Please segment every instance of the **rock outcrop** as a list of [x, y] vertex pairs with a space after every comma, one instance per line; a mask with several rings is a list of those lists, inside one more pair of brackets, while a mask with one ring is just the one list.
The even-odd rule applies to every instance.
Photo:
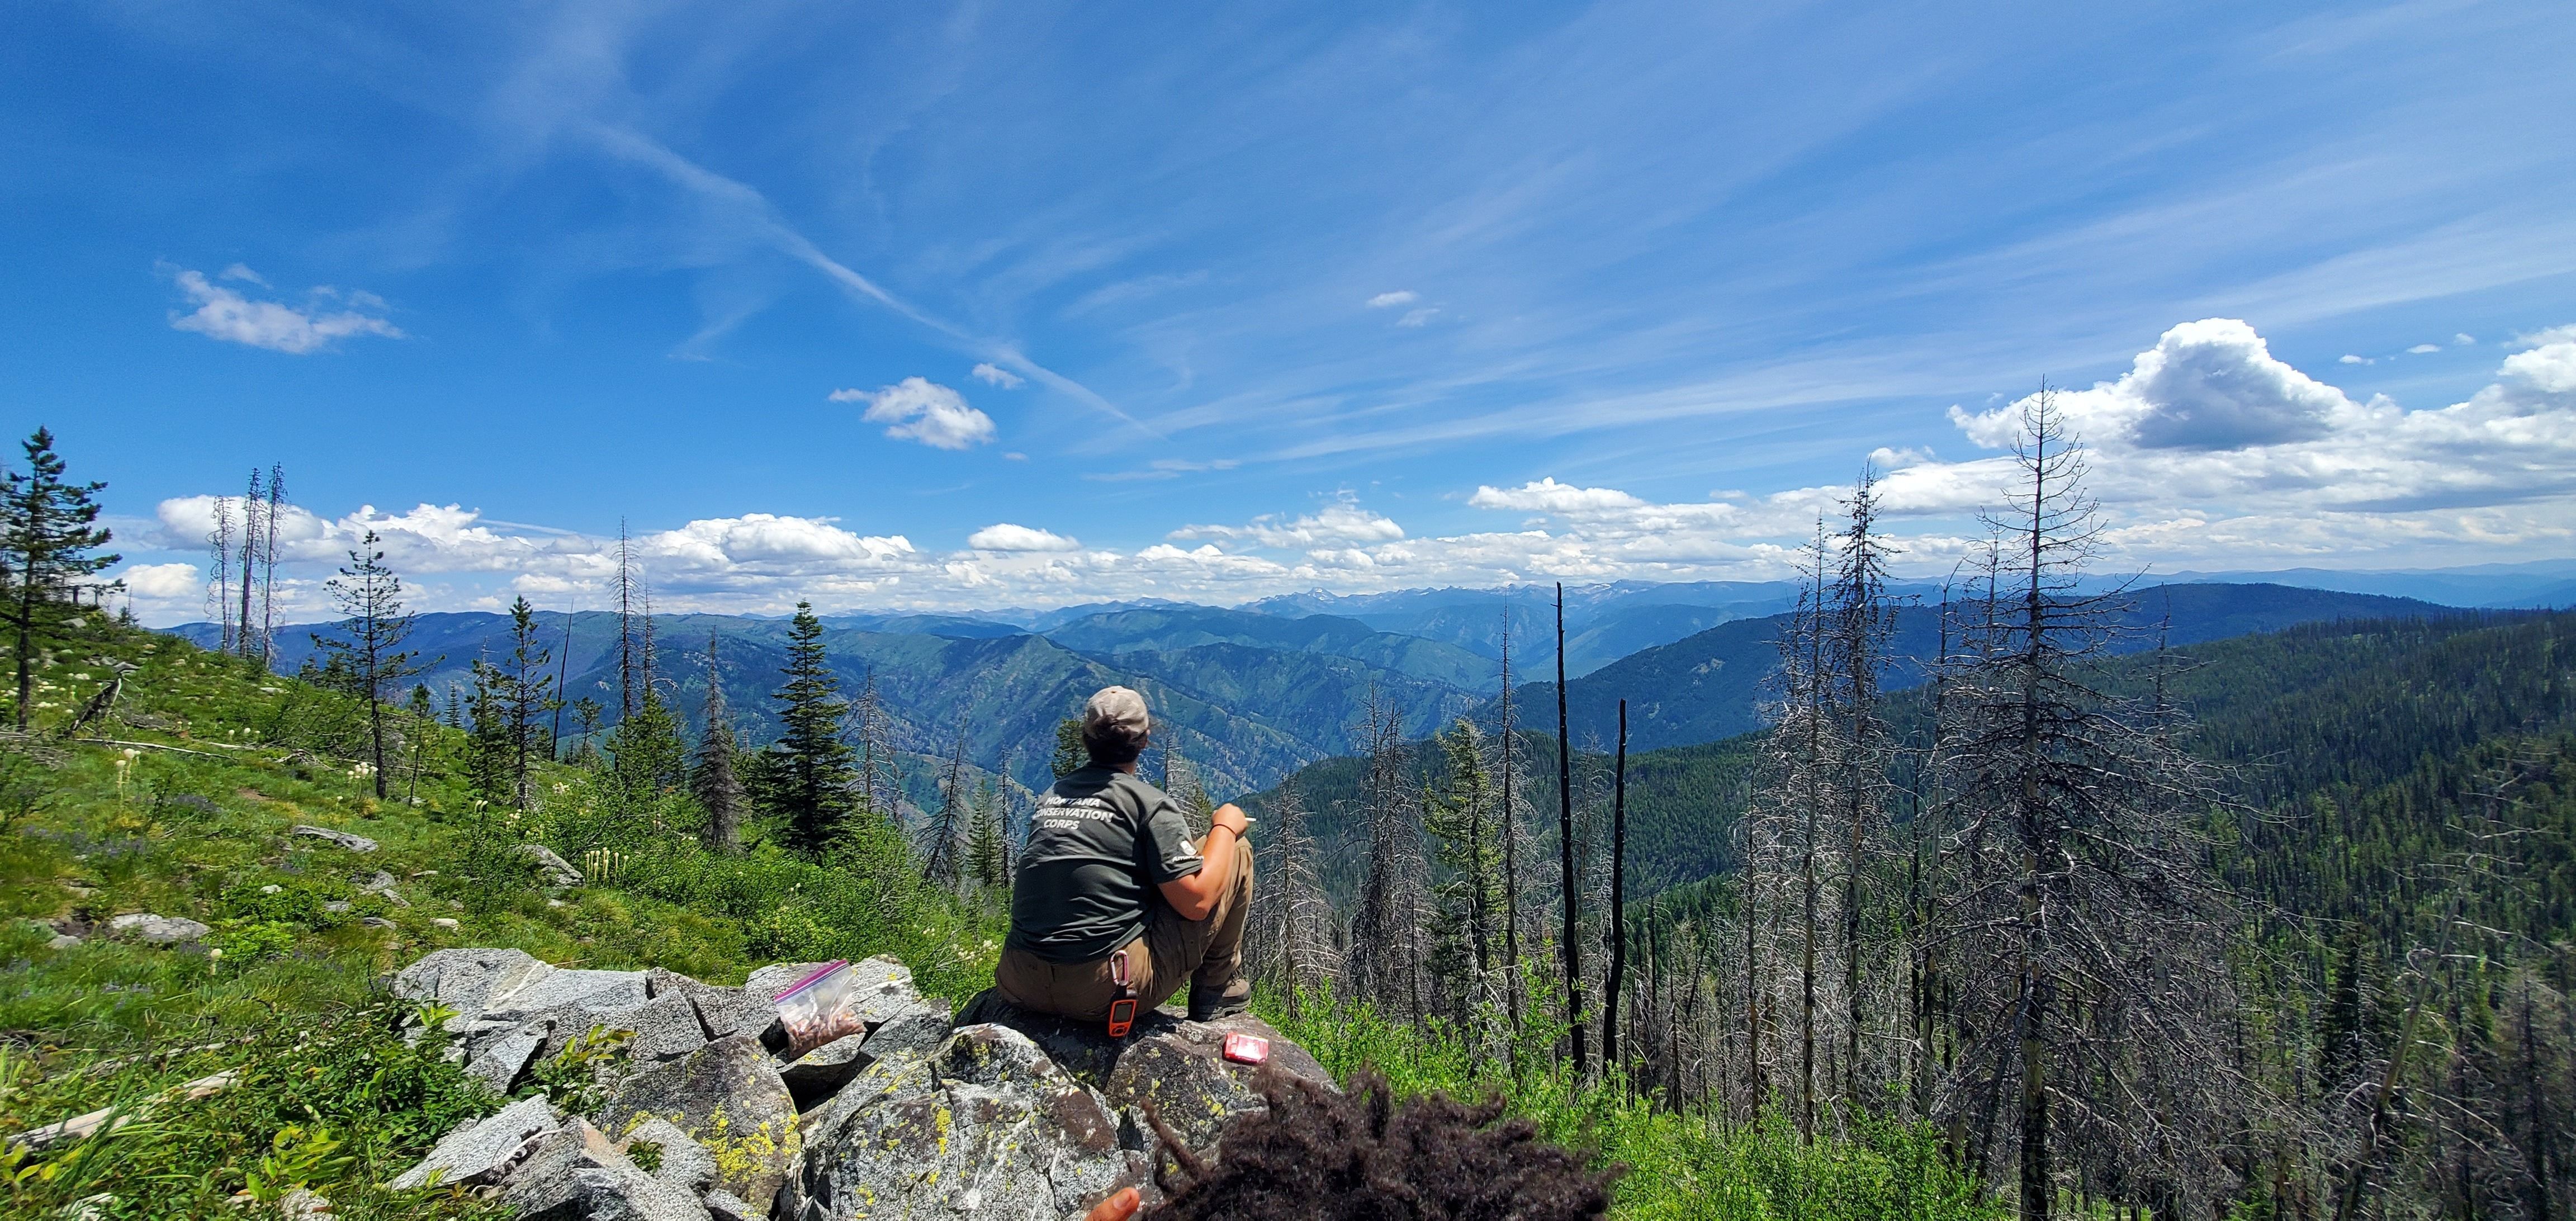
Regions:
[[1127, 1040], [1112, 1042], [1098, 1026], [1021, 1013], [987, 993], [952, 1020], [946, 1003], [919, 996], [909, 971], [890, 957], [859, 963], [849, 1008], [863, 1031], [789, 1059], [774, 997], [821, 963], [765, 966], [734, 989], [671, 973], [559, 969], [516, 950], [447, 949], [427, 955], [394, 977], [397, 994], [454, 1011], [439, 1032], [466, 1070], [506, 1094], [593, 1031], [623, 1031], [610, 1056], [587, 1055], [597, 1108], [571, 1116], [540, 1094], [452, 1132], [394, 1186], [463, 1185], [509, 1204], [523, 1217], [832, 1221], [955, 1214], [1076, 1218], [1106, 1194], [1131, 1184], [1151, 1193], [1149, 1104], [1193, 1146], [1210, 1147], [1227, 1119], [1260, 1106], [1249, 1069], [1218, 1054], [1229, 1032], [1271, 1039], [1271, 1062], [1287, 1072], [1326, 1079], [1315, 1060], [1251, 1017], [1195, 1024], [1170, 1011], [1147, 1014]]
[[211, 933], [209, 925], [184, 917], [166, 917], [150, 913], [135, 913], [115, 916], [107, 924], [111, 936], [131, 938], [155, 945], [185, 945], [198, 942]]

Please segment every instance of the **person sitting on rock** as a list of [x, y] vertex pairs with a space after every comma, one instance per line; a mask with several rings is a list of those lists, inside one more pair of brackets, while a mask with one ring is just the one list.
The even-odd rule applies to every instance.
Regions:
[[1193, 842], [1183, 810], [1174, 799], [1136, 776], [1138, 758], [1149, 743], [1149, 713], [1143, 695], [1122, 685], [1099, 690], [1085, 705], [1081, 725], [1089, 764], [1061, 778], [1039, 801], [1013, 889], [1010, 930], [995, 973], [1001, 998], [1025, 1009], [1088, 1021], [1110, 1021], [1114, 1002], [1132, 996], [1136, 1013], [1156, 1007], [1190, 983], [1189, 1017], [1205, 1022], [1245, 1010], [1251, 989], [1241, 974], [1243, 926], [1251, 900], [1253, 857], [1245, 838], [1250, 819], [1233, 803], [1217, 807], [1204, 842]]

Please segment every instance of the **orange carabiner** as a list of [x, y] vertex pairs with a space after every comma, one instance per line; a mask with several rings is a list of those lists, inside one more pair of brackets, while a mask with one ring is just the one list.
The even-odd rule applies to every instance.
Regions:
[[1123, 948], [1115, 952], [1111, 960], [1112, 981], [1119, 987], [1120, 995], [1110, 1004], [1107, 1022], [1107, 1035], [1113, 1039], [1123, 1039], [1130, 1033], [1137, 1010], [1137, 1001], [1131, 981], [1127, 950]]

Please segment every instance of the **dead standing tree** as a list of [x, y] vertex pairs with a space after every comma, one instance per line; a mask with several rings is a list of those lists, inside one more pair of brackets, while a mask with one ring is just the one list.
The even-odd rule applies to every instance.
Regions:
[[[1874, 472], [1865, 466], [1845, 506], [1846, 528], [1839, 538], [1828, 616], [1817, 625], [1830, 661], [1821, 683], [1832, 708], [1835, 787], [1842, 817], [1842, 960], [1845, 1010], [1842, 1097], [1855, 1104], [1868, 1097], [1863, 1075], [1864, 994], [1887, 981], [1864, 978], [1865, 948], [1864, 914], [1870, 907], [1863, 886], [1885, 855], [1894, 748], [1879, 708], [1878, 685], [1894, 620], [1885, 592], [1889, 547], [1876, 534]], [[1892, 1011], [1892, 998], [1880, 1011]]]
[[1293, 1014], [1302, 1006], [1304, 992], [1330, 989], [1341, 977], [1341, 955], [1335, 946], [1333, 910], [1316, 869], [1316, 846], [1308, 827], [1308, 815], [1292, 777], [1281, 784], [1268, 813], [1273, 825], [1263, 852], [1266, 872], [1255, 892], [1250, 919], [1255, 934], [1248, 939], [1255, 980], [1277, 990]]
[[[2237, 1006], [2226, 952], [2235, 914], [2209, 873], [2201, 820], [2218, 799], [2201, 766], [2176, 747], [2177, 726], [2096, 686], [2093, 665], [2105, 652], [2122, 596], [2083, 593], [2076, 582], [2101, 542], [2094, 503], [2082, 492], [2084, 461], [2047, 389], [2024, 401], [2018, 502], [1988, 519], [2000, 539], [1962, 655], [1950, 659], [1942, 730], [1949, 793], [1938, 881], [1961, 1047], [1937, 1106], [1978, 1129], [1970, 1169], [1981, 1174], [1991, 1154], [2008, 1148], [2018, 1165], [2019, 1214], [2027, 1221], [2051, 1217], [2065, 1166], [2084, 1166], [2091, 1180], [2119, 1182], [2128, 1201], [2206, 1211], [2220, 1195], [2229, 1112], [2248, 1088], [2218, 1036]], [[2016, 1123], [1996, 1128], [2007, 1097]]]
[[1353, 919], [1348, 969], [1353, 995], [1387, 1012], [1415, 1019], [1426, 1014], [1421, 975], [1423, 924], [1420, 902], [1425, 872], [1416, 806], [1417, 797], [1405, 778], [1405, 749], [1399, 715], [1373, 687], [1367, 699], [1361, 731], [1369, 766], [1364, 795], [1368, 829], [1368, 861], [1358, 908]]

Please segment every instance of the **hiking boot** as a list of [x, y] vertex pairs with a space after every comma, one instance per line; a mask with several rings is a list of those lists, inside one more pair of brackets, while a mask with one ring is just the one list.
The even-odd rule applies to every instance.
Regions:
[[1210, 1022], [1248, 1011], [1253, 989], [1248, 981], [1238, 976], [1221, 989], [1212, 991], [1193, 984], [1188, 1010], [1188, 1019], [1198, 1022]]

